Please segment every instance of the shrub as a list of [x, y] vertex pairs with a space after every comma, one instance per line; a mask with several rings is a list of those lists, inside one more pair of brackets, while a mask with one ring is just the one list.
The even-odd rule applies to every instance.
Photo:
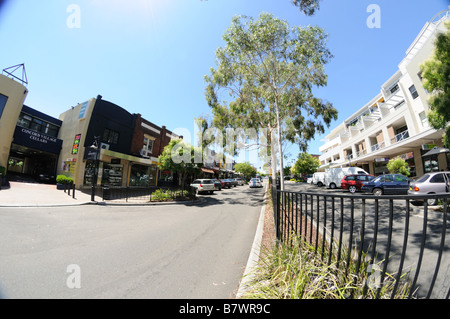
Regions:
[[4, 168], [6, 167], [0, 166], [0, 176], [5, 176], [6, 169]]
[[162, 189], [158, 189], [151, 195], [151, 199], [157, 201], [167, 201], [171, 199], [171, 195], [169, 192]]
[[58, 184], [62, 184], [71, 185], [74, 183], [74, 179], [70, 177], [68, 177], [64, 175], [58, 175], [56, 179], [56, 181]]

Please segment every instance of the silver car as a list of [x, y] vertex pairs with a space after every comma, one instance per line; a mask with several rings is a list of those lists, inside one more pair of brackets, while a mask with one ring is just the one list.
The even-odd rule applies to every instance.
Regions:
[[211, 179], [196, 179], [198, 180], [194, 180], [190, 185], [192, 187], [196, 188], [196, 192], [199, 193], [203, 192], [207, 192], [210, 194], [212, 194], [215, 190], [215, 185], [213, 180]]
[[[414, 181], [410, 183], [410, 187], [408, 191], [408, 195], [424, 195], [431, 194], [448, 193], [450, 190], [450, 172], [447, 171], [443, 172], [435, 172], [427, 173], [421, 177]], [[428, 205], [437, 205], [437, 199], [428, 199], [427, 201]]]
[[258, 188], [263, 187], [261, 182], [259, 178], [252, 178], [249, 182], [249, 187], [252, 188]]

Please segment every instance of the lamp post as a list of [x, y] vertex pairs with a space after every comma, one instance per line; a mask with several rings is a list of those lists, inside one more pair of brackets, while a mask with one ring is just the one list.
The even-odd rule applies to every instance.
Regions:
[[93, 145], [90, 146], [91, 149], [95, 149], [96, 150], [95, 155], [95, 161], [93, 169], [92, 179], [91, 186], [91, 201], [94, 202], [95, 200], [96, 188], [96, 184], [98, 175], [99, 157], [100, 153], [99, 140], [100, 136], [94, 136], [94, 141]]

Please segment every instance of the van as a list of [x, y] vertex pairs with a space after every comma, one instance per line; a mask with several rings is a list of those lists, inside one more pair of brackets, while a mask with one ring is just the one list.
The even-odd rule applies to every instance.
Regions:
[[342, 187], [341, 186], [341, 182], [343, 177], [347, 175], [354, 175], [361, 174], [370, 175], [366, 171], [358, 167], [345, 167], [343, 168], [336, 168], [328, 169], [324, 177], [324, 183], [327, 187], [333, 189]]
[[316, 185], [320, 187], [324, 185], [324, 182], [325, 172], [317, 172], [313, 174], [312, 180], [312, 184]]

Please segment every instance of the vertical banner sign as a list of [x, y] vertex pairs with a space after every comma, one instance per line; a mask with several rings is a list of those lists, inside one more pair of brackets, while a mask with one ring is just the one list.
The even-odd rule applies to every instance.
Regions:
[[74, 143], [73, 145], [72, 154], [74, 155], [78, 154], [78, 150], [80, 145], [81, 135], [82, 134], [77, 134], [75, 137]]
[[89, 101], [87, 101], [83, 103], [81, 107], [79, 115], [79, 119], [81, 119], [85, 118], [87, 106], [88, 106]]

